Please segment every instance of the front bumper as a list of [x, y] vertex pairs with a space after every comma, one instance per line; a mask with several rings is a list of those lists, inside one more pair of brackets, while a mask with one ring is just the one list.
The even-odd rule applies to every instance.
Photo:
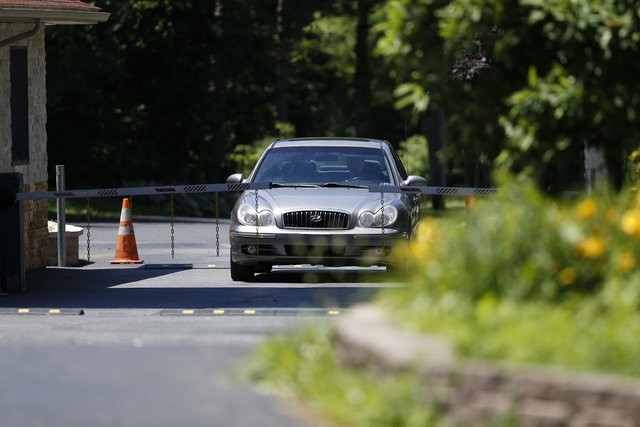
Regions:
[[381, 229], [364, 229], [348, 230], [333, 230], [329, 232], [325, 230], [283, 230], [276, 227], [257, 232], [255, 227], [246, 227], [242, 226], [231, 230], [230, 234], [231, 252], [231, 257], [234, 262], [243, 265], [279, 265], [308, 264], [332, 266], [359, 265], [357, 266], [390, 265], [389, 255], [395, 242], [408, 239], [408, 234], [399, 230], [391, 228], [384, 229], [384, 234]]

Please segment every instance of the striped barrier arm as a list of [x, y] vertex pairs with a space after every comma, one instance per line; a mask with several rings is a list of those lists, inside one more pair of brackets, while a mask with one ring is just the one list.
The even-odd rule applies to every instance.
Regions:
[[[261, 190], [271, 188], [272, 184], [268, 182], [260, 183], [237, 183], [182, 185], [176, 186], [140, 187], [112, 188], [56, 191], [42, 192], [24, 192], [16, 193], [15, 200], [42, 200], [64, 198], [115, 197], [123, 197], [147, 195], [208, 193], [221, 192], [239, 192], [249, 190]], [[493, 194], [498, 190], [494, 188], [435, 187], [376, 185], [368, 187], [370, 192], [417, 194], [448, 196], [488, 196]]]
[[254, 190], [267, 189], [271, 187], [270, 183], [266, 182], [264, 183], [201, 184], [193, 185], [147, 187], [112, 188], [98, 189], [74, 190], [40, 192], [24, 192], [16, 193], [15, 200], [42, 200], [64, 198], [112, 197], [123, 197], [147, 195], [180, 194], [212, 193], [217, 192], [238, 192], [248, 190]]
[[489, 196], [497, 192], [498, 188], [476, 188], [454, 187], [428, 187], [430, 186], [418, 187], [392, 186], [385, 185], [369, 186], [369, 192], [398, 193], [435, 195], [446, 196]]

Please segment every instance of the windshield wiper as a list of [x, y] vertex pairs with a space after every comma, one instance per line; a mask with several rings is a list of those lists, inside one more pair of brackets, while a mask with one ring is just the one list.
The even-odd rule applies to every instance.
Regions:
[[274, 188], [294, 188], [298, 187], [311, 188], [315, 188], [319, 187], [318, 185], [314, 184], [292, 183], [286, 183], [288, 184], [280, 183], [271, 183], [271, 187]]
[[351, 184], [332, 182], [330, 182], [325, 184], [321, 185], [321, 187], [336, 188], [351, 188], [368, 189], [369, 187], [365, 185], [361, 185]]

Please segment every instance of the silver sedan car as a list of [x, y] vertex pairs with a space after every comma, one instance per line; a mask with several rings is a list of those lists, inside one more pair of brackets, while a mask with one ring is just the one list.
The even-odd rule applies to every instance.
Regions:
[[233, 281], [251, 281], [255, 273], [270, 272], [273, 265], [310, 264], [332, 266], [355, 265], [363, 266], [388, 265], [390, 252], [395, 241], [412, 237], [419, 218], [420, 194], [370, 192], [369, 186], [424, 186], [427, 181], [421, 177], [408, 175], [392, 146], [387, 141], [355, 138], [298, 138], [274, 141], [266, 148], [249, 176], [238, 173], [229, 176], [227, 184], [252, 183], [270, 183], [265, 189], [244, 191], [236, 202], [231, 214], [230, 239], [231, 249], [230, 254], [231, 276]]

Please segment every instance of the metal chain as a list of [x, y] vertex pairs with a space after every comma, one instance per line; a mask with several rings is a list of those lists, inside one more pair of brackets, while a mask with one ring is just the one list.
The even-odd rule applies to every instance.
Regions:
[[175, 255], [174, 247], [175, 249], [174, 238], [174, 198], [172, 193], [170, 196], [170, 214], [171, 232], [170, 230], [171, 236], [171, 258], [174, 259], [174, 253]]
[[385, 240], [385, 224], [386, 222], [384, 214], [384, 192], [380, 192], [381, 198], [381, 214], [382, 222], [381, 233], [382, 251], [382, 255], [385, 255], [386, 251]]
[[219, 239], [219, 193], [215, 192], [215, 203], [216, 225], [216, 256], [219, 257], [220, 242]]
[[91, 205], [90, 198], [87, 198], [86, 213], [87, 211], [87, 262], [90, 262], [90, 246], [91, 224]]
[[260, 250], [259, 231], [259, 214], [258, 212], [259, 206], [258, 189], [255, 189], [255, 199], [256, 221], [256, 254], [259, 254]]

